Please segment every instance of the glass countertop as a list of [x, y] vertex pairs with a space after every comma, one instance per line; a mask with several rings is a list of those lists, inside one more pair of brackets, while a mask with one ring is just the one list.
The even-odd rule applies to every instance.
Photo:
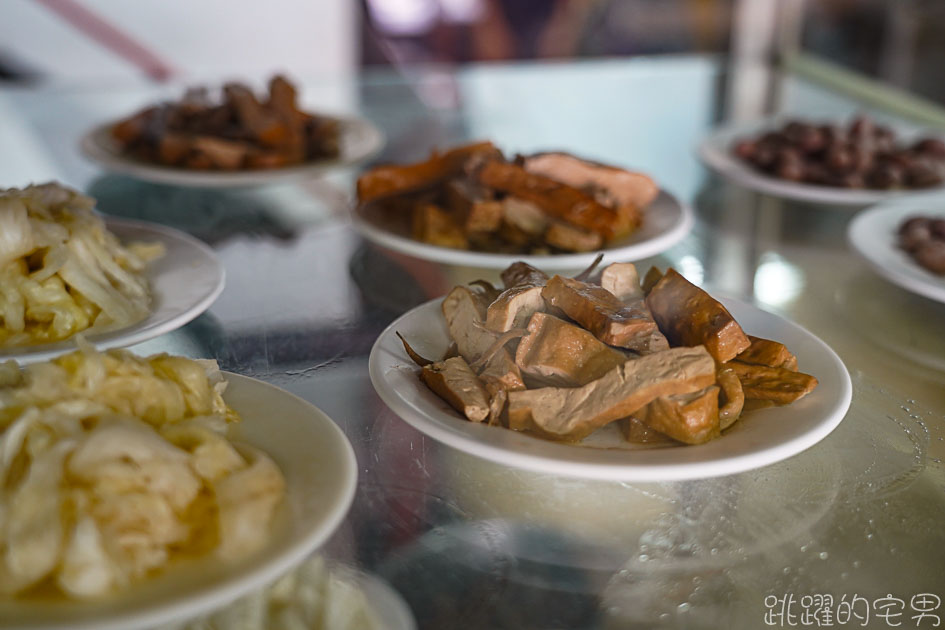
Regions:
[[[367, 358], [376, 337], [396, 316], [475, 277], [496, 280], [497, 272], [439, 265], [389, 252], [364, 242], [351, 227], [347, 216], [356, 170], [298, 184], [220, 191], [154, 185], [103, 172], [80, 155], [77, 142], [90, 127], [182, 90], [180, 85], [54, 86], [0, 91], [3, 187], [56, 179], [93, 194], [103, 212], [176, 226], [210, 243], [227, 270], [227, 288], [208, 312], [175, 332], [134, 347], [140, 353], [167, 351], [217, 359], [223, 368], [273, 383], [319, 406], [341, 427], [355, 448], [359, 464], [358, 490], [350, 513], [323, 552], [386, 579], [408, 602], [419, 628], [757, 628], [801, 623], [804, 598], [831, 594], [836, 603], [860, 597], [849, 627], [891, 627], [874, 604], [887, 595], [902, 599], [903, 627], [917, 627], [912, 606], [923, 593], [945, 598], [945, 305], [908, 293], [871, 272], [848, 247], [845, 229], [857, 210], [780, 201], [723, 182], [700, 166], [693, 148], [722, 118], [726, 72], [718, 58], [688, 57], [417, 69], [407, 74], [376, 71], [350, 81], [301, 80], [306, 107], [364, 115], [384, 131], [388, 142], [376, 161], [408, 161], [468, 139], [491, 139], [508, 152], [560, 149], [649, 172], [668, 190], [695, 207], [697, 222], [692, 234], [663, 254], [637, 264], [675, 267], [694, 282], [785, 316], [819, 336], [841, 356], [854, 382], [851, 410], [833, 434], [803, 453], [765, 468], [711, 480], [644, 484], [590, 481], [510, 468], [463, 454], [415, 431], [379, 400], [368, 377]], [[779, 95], [779, 111], [821, 118], [846, 117], [871, 108], [820, 85], [785, 76]], [[874, 115], [908, 127], [909, 123], [877, 110]]]

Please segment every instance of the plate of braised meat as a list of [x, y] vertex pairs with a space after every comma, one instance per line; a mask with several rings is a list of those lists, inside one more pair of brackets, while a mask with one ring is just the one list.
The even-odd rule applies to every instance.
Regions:
[[848, 121], [826, 121], [780, 118], [766, 120], [753, 124], [728, 126], [714, 132], [701, 143], [698, 154], [706, 165], [734, 182], [762, 193], [802, 201], [833, 205], [860, 206], [879, 202], [904, 193], [945, 189], [945, 142], [939, 137], [921, 133], [897, 131], [866, 116], [860, 116]]
[[446, 296], [416, 307], [391, 324], [376, 341], [368, 362], [371, 381], [383, 401], [412, 427], [449, 446], [504, 465], [569, 476], [626, 481], [661, 481], [721, 476], [760, 467], [795, 455], [826, 437], [844, 418], [853, 395], [850, 378], [841, 360], [824, 342], [798, 325], [739, 300], [713, 297], [671, 268], [664, 273], [653, 267], [641, 280], [633, 263], [615, 263], [571, 277], [549, 274], [520, 261], [503, 271], [501, 288], [482, 281], [456, 287]]
[[368, 240], [397, 252], [437, 262], [500, 270], [518, 259], [547, 269], [579, 269], [587, 266], [600, 251], [607, 260], [636, 260], [661, 253], [685, 237], [694, 223], [691, 209], [645, 174], [595, 162], [568, 153], [554, 152], [507, 156], [494, 144], [485, 140], [434, 153], [427, 159], [417, 163], [380, 166], [366, 171], [357, 182], [358, 203], [352, 215], [355, 228]]
[[852, 247], [875, 271], [888, 280], [909, 291], [940, 302], [945, 302], [945, 213], [940, 204], [932, 201], [904, 200], [897, 203], [884, 204], [869, 209], [857, 215], [848, 227], [848, 239]]
[[312, 113], [300, 108], [296, 86], [282, 76], [275, 76], [269, 81], [267, 90], [260, 95], [242, 83], [229, 83], [216, 90], [200, 87], [187, 90], [182, 98], [149, 106], [125, 118], [97, 126], [80, 141], [84, 154], [108, 169], [149, 181], [183, 186], [232, 187], [259, 185], [320, 175], [327, 170], [354, 165], [369, 158], [383, 147], [383, 134], [365, 119]]

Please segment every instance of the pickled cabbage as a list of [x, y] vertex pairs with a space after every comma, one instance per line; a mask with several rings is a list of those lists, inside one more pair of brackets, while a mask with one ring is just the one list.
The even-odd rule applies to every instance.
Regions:
[[80, 351], [19, 369], [11, 362], [0, 365], [0, 594], [20, 595], [40, 586], [55, 588], [70, 598], [87, 599], [118, 591], [165, 568], [177, 558], [209, 554], [231, 561], [254, 551], [268, 540], [272, 517], [286, 490], [282, 473], [266, 454], [248, 447], [237, 449], [227, 438], [227, 427], [240, 419], [222, 398], [226, 383], [215, 362], [160, 355], [143, 358], [121, 350], [98, 352], [80, 340]]
[[144, 273], [147, 263], [163, 254], [163, 246], [156, 244], [123, 246], [106, 228], [104, 221], [92, 211], [94, 200], [54, 183], [0, 191], [0, 347], [5, 347], [59, 341], [85, 330], [104, 331], [128, 326], [148, 316], [151, 301], [150, 288]]

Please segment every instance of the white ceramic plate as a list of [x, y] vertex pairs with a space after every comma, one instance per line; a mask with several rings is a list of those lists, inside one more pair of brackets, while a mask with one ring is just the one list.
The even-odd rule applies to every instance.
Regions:
[[[132, 241], [161, 242], [166, 248], [165, 255], [149, 264], [146, 273], [152, 290], [152, 310], [148, 317], [126, 328], [100, 333], [85, 331], [85, 339], [100, 349], [131, 346], [174, 330], [188, 323], [209, 308], [224, 289], [225, 271], [212, 249], [202, 242], [179, 230], [146, 222], [105, 217], [106, 226], [124, 243]], [[0, 348], [0, 361], [14, 359], [21, 363], [30, 363], [46, 360], [75, 349], [75, 341], [68, 339], [59, 342], [12, 348]]]
[[338, 158], [315, 160], [301, 164], [275, 169], [228, 171], [203, 171], [157, 165], [123, 154], [109, 133], [114, 122], [95, 127], [81, 139], [80, 146], [85, 156], [109, 170], [152, 182], [180, 186], [216, 188], [244, 187], [278, 183], [318, 176], [335, 169], [353, 166], [368, 159], [380, 151], [384, 144], [384, 134], [367, 119], [338, 117], [341, 127], [340, 154]]
[[408, 604], [398, 592], [383, 579], [375, 574], [340, 565], [333, 565], [332, 570], [340, 571], [342, 575], [358, 584], [370, 605], [375, 617], [386, 630], [416, 630], [416, 624], [414, 616]]
[[229, 384], [224, 397], [241, 415], [242, 421], [233, 430], [233, 440], [257, 447], [270, 455], [284, 473], [287, 484], [286, 500], [280, 508], [269, 544], [256, 554], [239, 563], [229, 564], [211, 558], [177, 566], [116, 596], [91, 602], [45, 601], [0, 601], [0, 614], [4, 628], [56, 630], [128, 630], [152, 627], [192, 617], [219, 607], [254, 589], [263, 587], [301, 562], [337, 529], [350, 507], [356, 487], [357, 465], [352, 447], [343, 433], [327, 415], [309, 403], [272, 385], [243, 376], [225, 373]]
[[480, 268], [503, 269], [516, 261], [523, 261], [545, 270], [579, 269], [590, 265], [599, 253], [604, 253], [603, 263], [634, 261], [659, 254], [683, 239], [692, 228], [694, 219], [691, 208], [666, 191], [661, 189], [660, 195], [644, 210], [644, 218], [641, 227], [629, 236], [614, 241], [599, 250], [583, 253], [544, 255], [501, 254], [454, 249], [425, 243], [412, 239], [407, 230], [385, 221], [370, 211], [370, 206], [358, 206], [352, 213], [353, 225], [365, 238], [381, 246], [403, 254], [435, 262]]
[[898, 247], [897, 236], [899, 225], [909, 216], [923, 215], [945, 218], [945, 200], [940, 200], [936, 203], [931, 201], [923, 203], [914, 201], [885, 204], [871, 208], [857, 215], [849, 224], [847, 234], [852, 247], [876, 272], [891, 282], [909, 291], [940, 302], [945, 302], [945, 276], [936, 275], [920, 266], [908, 253]]
[[422, 356], [442, 357], [450, 341], [437, 299], [411, 310], [388, 327], [375, 343], [368, 363], [373, 386], [387, 405], [410, 425], [434, 439], [465, 452], [509, 466], [562, 475], [616, 481], [667, 481], [728, 475], [768, 465], [801, 452], [826, 437], [843, 419], [851, 402], [852, 388], [849, 374], [838, 356], [821, 340], [798, 325], [746, 303], [731, 299], [721, 300], [748, 333], [781, 341], [798, 357], [800, 369], [815, 376], [820, 384], [810, 395], [791, 405], [747, 412], [723, 437], [703, 445], [655, 448], [625, 443], [614, 423], [596, 432], [580, 445], [559, 444], [503, 428], [469, 422], [459, 416], [419, 380], [416, 366], [410, 361], [394, 331], [401, 333]]
[[[705, 165], [735, 183], [755, 191], [792, 200], [836, 206], [860, 207], [907, 194], [922, 193], [945, 190], [945, 187], [903, 190], [887, 190], [849, 189], [786, 181], [760, 172], [733, 154], [732, 147], [737, 140], [754, 137], [767, 130], [779, 127], [786, 121], [775, 118], [751, 123], [726, 126], [718, 129], [701, 141], [698, 150], [699, 157]], [[901, 142], [917, 134], [896, 130], [897, 140]]]

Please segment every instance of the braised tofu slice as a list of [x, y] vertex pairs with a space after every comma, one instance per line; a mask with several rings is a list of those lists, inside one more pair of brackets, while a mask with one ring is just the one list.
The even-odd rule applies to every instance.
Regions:
[[550, 221], [544, 234], [544, 239], [547, 244], [559, 249], [572, 252], [586, 252], [598, 249], [603, 245], [603, 239], [598, 233], [571, 225], [560, 221]]
[[504, 417], [508, 400], [508, 390], [502, 389], [497, 389], [494, 393], [490, 392], [491, 396], [489, 415], [489, 425], [502, 426], [506, 421]]
[[542, 287], [538, 286], [520, 285], [505, 290], [487, 307], [486, 320], [486, 327], [490, 330], [497, 333], [505, 332], [513, 328], [520, 328], [525, 326], [534, 313], [541, 311], [545, 308], [545, 303], [542, 297]]
[[491, 191], [464, 177], [457, 177], [447, 182], [443, 189], [446, 208], [462, 225], [467, 232], [478, 232], [486, 234], [495, 232], [502, 223], [502, 203], [495, 199], [495, 195]]
[[647, 271], [642, 282], [642, 288], [645, 295], [648, 295], [652, 289], [662, 278], [664, 274], [656, 267], [654, 266]]
[[546, 313], [535, 312], [527, 325], [528, 334], [521, 339], [515, 354], [515, 362], [521, 370], [524, 376], [539, 384], [568, 387], [581, 386], [595, 380], [628, 360], [627, 356], [602, 342], [585, 330]]
[[131, 145], [143, 140], [151, 124], [151, 120], [156, 117], [160, 109], [156, 106], [143, 110], [131, 117], [123, 120], [116, 124], [111, 129], [111, 134], [113, 138], [124, 145]]
[[673, 269], [669, 269], [646, 297], [646, 303], [664, 335], [673, 346], [692, 346], [703, 345], [718, 362], [722, 363], [731, 360], [750, 346], [750, 341], [742, 329], [725, 307], [707, 293], [687, 280]]
[[666, 349], [653, 347], [661, 337], [656, 323], [647, 310], [645, 303], [626, 304], [601, 287], [556, 275], [548, 281], [543, 290], [542, 295], [548, 304], [560, 309], [606, 344], [630, 349], [644, 354]]
[[658, 397], [640, 410], [634, 413], [634, 417], [639, 419], [650, 428], [686, 444], [702, 444], [720, 436], [720, 427], [718, 401], [719, 387], [713, 385], [699, 392]]
[[488, 190], [465, 178], [457, 178], [448, 182], [445, 187], [446, 207], [453, 216], [457, 218], [467, 233], [491, 234], [500, 228], [502, 220], [502, 205]]
[[735, 422], [741, 414], [744, 407], [745, 398], [743, 388], [737, 374], [729, 364], [720, 364], [717, 375], [717, 382], [721, 389], [719, 396], [719, 415], [720, 429], [725, 430]]
[[[643, 355], [651, 354], [661, 352], [670, 348], [669, 342], [659, 329], [656, 328], [645, 333], [641, 333], [633, 339], [627, 347], [637, 353]], [[636, 303], [632, 303], [628, 305], [631, 308], [649, 314], [644, 301], [641, 300]]]
[[782, 367], [789, 370], [797, 370], [797, 359], [783, 343], [748, 335], [751, 345], [744, 351], [737, 355], [737, 360], [748, 363], [773, 367]]
[[421, 378], [428, 387], [472, 422], [481, 422], [490, 416], [490, 398], [483, 384], [462, 357], [456, 357], [424, 366], [421, 373]]
[[598, 233], [606, 239], [611, 239], [629, 232], [632, 226], [627, 225], [616, 209], [602, 204], [589, 195], [580, 190], [544, 176], [528, 172], [516, 164], [494, 160], [485, 162], [475, 173], [478, 182], [485, 186], [496, 189], [509, 195], [534, 204], [549, 215], [575, 225]]
[[501, 277], [505, 287], [509, 288], [520, 285], [544, 286], [550, 277], [542, 271], [526, 263], [518, 261], [512, 264], [501, 272]]
[[628, 416], [659, 397], [696, 392], [715, 384], [715, 363], [703, 347], [691, 348], [675, 348], [628, 361], [608, 372], [604, 376], [581, 387], [569, 388], [543, 388], [509, 393], [509, 426], [514, 429], [531, 430], [551, 439], [575, 441], [582, 439], [598, 428], [620, 418]]
[[740, 361], [731, 361], [729, 365], [738, 377], [743, 389], [745, 398], [770, 401], [780, 405], [791, 403], [809, 394], [818, 384], [817, 379], [813, 376], [779, 367], [773, 367], [744, 363]]
[[210, 136], [195, 136], [192, 141], [191, 149], [207, 156], [215, 168], [231, 170], [240, 168], [247, 156], [249, 149], [246, 143], [242, 142], [222, 139]]
[[455, 148], [443, 153], [434, 152], [428, 160], [410, 165], [377, 167], [365, 172], [357, 181], [357, 199], [362, 203], [386, 196], [415, 190], [431, 186], [461, 173], [467, 161], [478, 156], [502, 157], [499, 151], [491, 142], [479, 142]]
[[644, 174], [588, 161], [569, 154], [557, 152], [548, 152], [529, 156], [524, 159], [524, 167], [526, 171], [544, 176], [580, 189], [594, 187], [602, 189], [620, 205], [628, 205], [643, 208], [650, 204], [659, 193], [659, 188], [653, 179]]
[[634, 263], [612, 263], [601, 271], [599, 282], [600, 286], [614, 295], [617, 299], [625, 302], [631, 300], [644, 298], [644, 294], [640, 284], [639, 276]]
[[469, 211], [465, 216], [464, 227], [468, 233], [480, 235], [491, 234], [495, 233], [501, 226], [503, 217], [503, 210], [501, 202], [493, 200], [478, 202], [472, 205]]
[[460, 225], [451, 214], [439, 206], [431, 203], [424, 203], [415, 207], [414, 211], [412, 228], [413, 236], [416, 240], [444, 247], [459, 249], [468, 249], [469, 245], [467, 238]]
[[540, 237], [545, 231], [549, 222], [549, 217], [539, 206], [532, 202], [515, 197], [510, 196], [501, 200], [503, 217], [504, 222], [526, 234], [531, 238]]
[[503, 349], [492, 357], [480, 371], [478, 375], [492, 395], [499, 390], [513, 391], [524, 390], [526, 387], [519, 368], [515, 363], [508, 350]]
[[[465, 286], [456, 286], [444, 299], [441, 306], [450, 336], [456, 344], [459, 355], [469, 363], [474, 362], [490, 349], [499, 336], [487, 330], [485, 326], [485, 319], [488, 303], [482, 292]], [[507, 389], [525, 389], [521, 373], [508, 351], [503, 348], [489, 359], [478, 374], [487, 387]]]
[[460, 356], [472, 363], [491, 347], [498, 336], [484, 329], [486, 313], [489, 303], [484, 291], [464, 286], [455, 286], [444, 299], [441, 307], [450, 337], [455, 343]]
[[[598, 280], [599, 284], [631, 309], [645, 313], [648, 318], [653, 318], [645, 302], [644, 294], [639, 282], [639, 277], [635, 266], [631, 263], [613, 263], [603, 269]], [[643, 337], [636, 341], [637, 351], [645, 354], [662, 351], [670, 347], [668, 341], [662, 333], [656, 327], [648, 337]]]
[[289, 133], [288, 127], [279, 118], [268, 111], [257, 99], [254, 93], [246, 86], [236, 83], [229, 83], [224, 86], [224, 95], [228, 104], [232, 107], [237, 118], [252, 137], [265, 146], [274, 147], [281, 145], [287, 140]]

